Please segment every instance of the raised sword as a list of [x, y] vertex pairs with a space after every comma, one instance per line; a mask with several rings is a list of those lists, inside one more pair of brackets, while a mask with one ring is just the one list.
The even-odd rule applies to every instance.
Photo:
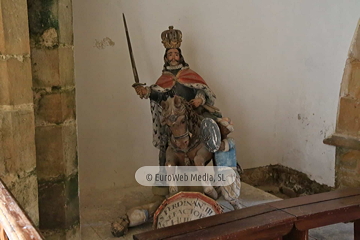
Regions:
[[133, 73], [135, 82], [132, 86], [133, 87], [135, 87], [139, 85], [146, 85], [145, 83], [141, 83], [140, 84], [139, 79], [136, 66], [135, 63], [133, 52], [132, 50], [130, 38], [128, 30], [124, 13], [123, 14], [123, 19], [126, 35], [129, 52], [130, 56]]

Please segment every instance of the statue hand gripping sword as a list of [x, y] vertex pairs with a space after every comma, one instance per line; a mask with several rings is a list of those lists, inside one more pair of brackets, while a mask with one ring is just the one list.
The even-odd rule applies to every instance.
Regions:
[[143, 83], [140, 83], [136, 67], [133, 53], [131, 43], [129, 34], [128, 30], [124, 13], [123, 14], [123, 19], [126, 35], [127, 41], [130, 57], [133, 72], [135, 83], [131, 86], [134, 87], [136, 90], [137, 88], [137, 86], [143, 86], [147, 84]]

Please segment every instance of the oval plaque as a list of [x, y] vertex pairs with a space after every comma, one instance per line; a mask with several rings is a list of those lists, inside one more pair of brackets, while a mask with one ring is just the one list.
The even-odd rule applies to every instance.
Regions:
[[157, 229], [174, 225], [211, 216], [222, 213], [223, 211], [222, 207], [214, 200], [208, 197], [201, 193], [195, 192], [180, 192], [163, 201], [157, 210], [154, 215], [154, 228]]

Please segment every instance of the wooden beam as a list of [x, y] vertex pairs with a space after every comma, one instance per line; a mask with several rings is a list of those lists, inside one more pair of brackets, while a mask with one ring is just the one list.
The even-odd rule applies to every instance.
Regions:
[[335, 146], [340, 147], [342, 147], [355, 150], [360, 150], [360, 139], [353, 137], [345, 135], [338, 134], [334, 133], [334, 134], [327, 138], [323, 140], [323, 143], [326, 144]]
[[0, 225], [0, 240], [8, 240], [8, 238], [5, 232], [3, 227]]
[[9, 239], [14, 240], [42, 240], [44, 239], [41, 235], [36, 229], [25, 213], [20, 207], [13, 196], [11, 194], [6, 188], [2, 181], [0, 179], [0, 224], [5, 231]]
[[286, 199], [285, 200], [270, 202], [266, 204], [276, 208], [277, 209], [282, 209], [301, 206], [308, 205], [321, 202], [333, 200], [337, 199], [341, 199], [360, 195], [360, 188], [343, 188], [345, 189], [340, 189], [333, 191], [322, 193], [294, 198]]

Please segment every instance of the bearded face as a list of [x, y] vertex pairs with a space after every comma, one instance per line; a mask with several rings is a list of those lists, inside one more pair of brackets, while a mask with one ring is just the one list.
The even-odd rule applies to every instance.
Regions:
[[167, 51], [166, 56], [166, 60], [169, 64], [171, 66], [177, 66], [179, 64], [180, 58], [180, 54], [178, 50], [176, 49], [171, 49]]

